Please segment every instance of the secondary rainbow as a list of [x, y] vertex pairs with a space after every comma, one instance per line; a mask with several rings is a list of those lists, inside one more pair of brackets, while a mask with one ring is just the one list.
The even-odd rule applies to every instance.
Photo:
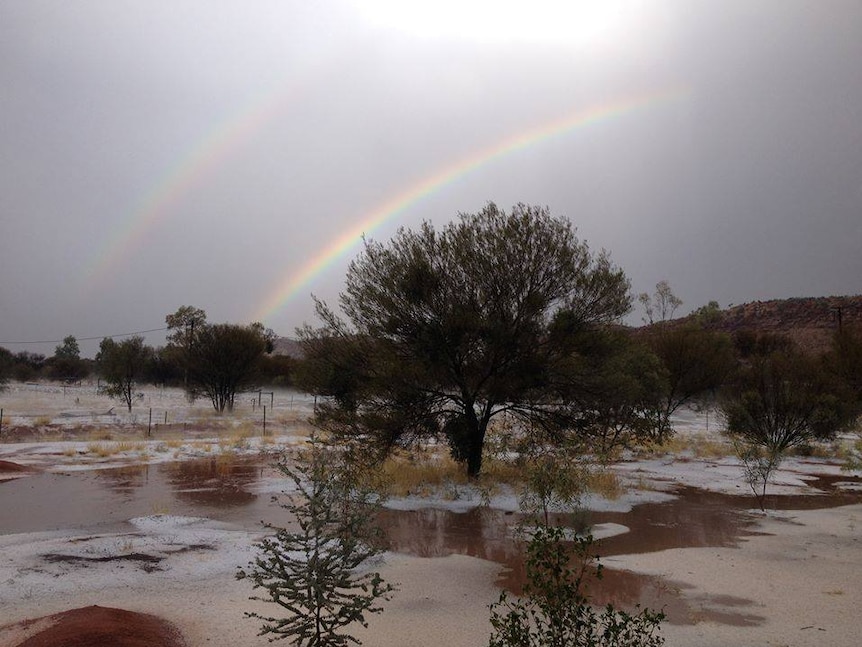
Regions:
[[201, 185], [218, 168], [233, 156], [240, 147], [282, 112], [290, 99], [295, 97], [297, 86], [286, 90], [260, 95], [220, 121], [187, 153], [165, 171], [160, 179], [126, 216], [120, 219], [92, 259], [83, 269], [81, 276], [85, 285], [91, 290], [112, 274], [126, 260], [147, 242], [148, 234], [174, 214], [180, 201], [196, 187]]
[[301, 291], [338, 259], [359, 244], [363, 236], [369, 234], [427, 196], [496, 159], [513, 153], [560, 135], [680, 97], [680, 91], [669, 91], [601, 105], [572, 113], [554, 121], [517, 134], [464, 157], [423, 178], [415, 184], [385, 201], [359, 219], [356, 224], [328, 243], [298, 269], [287, 274], [268, 295], [250, 318], [255, 321], [267, 321], [282, 309]]

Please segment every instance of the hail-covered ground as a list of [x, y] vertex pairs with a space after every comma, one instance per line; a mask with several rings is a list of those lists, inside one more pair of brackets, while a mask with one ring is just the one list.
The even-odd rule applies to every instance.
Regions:
[[[180, 389], [143, 388], [131, 411], [99, 392], [97, 385], [11, 384], [0, 399], [0, 514], [0, 647], [17, 645], [43, 626], [20, 621], [94, 604], [156, 615], [176, 625], [189, 645], [262, 645], [257, 623], [242, 616], [245, 611], [279, 614], [274, 605], [249, 600], [251, 586], [234, 575], [255, 556], [254, 545], [268, 530], [233, 514], [230, 492], [222, 502], [195, 506], [204, 496], [192, 482], [173, 486], [185, 497], [181, 512], [155, 502], [150, 510], [108, 523], [74, 522], [74, 510], [30, 533], [14, 530], [43, 515], [42, 500], [63, 497], [94, 470], [133, 470], [136, 480], [154, 478], [140, 466], [236, 463], [246, 459], [260, 466], [241, 494], [266, 500], [288, 488], [288, 481], [271, 465], [273, 456], [307, 441], [313, 398], [287, 389], [240, 394], [234, 414], [218, 416], [206, 400], [189, 401]], [[686, 411], [675, 419], [677, 437], [667, 448], [641, 455], [627, 454], [610, 467], [623, 488], [612, 498], [595, 492], [582, 498], [584, 508], [623, 515], [592, 529], [597, 537], [639, 532], [624, 515], [638, 506], [673, 500], [684, 487], [738, 497], [751, 519], [752, 532], [727, 546], [683, 547], [609, 557], [606, 566], [658, 578], [696, 610], [699, 600], [709, 599], [724, 612], [664, 626], [668, 645], [857, 645], [856, 611], [862, 602], [857, 573], [862, 572], [862, 507], [859, 503], [835, 507], [818, 506], [816, 498], [827, 499], [821, 484], [826, 477], [835, 492], [857, 490], [859, 473], [845, 469], [855, 450], [856, 436], [847, 436], [823, 455], [787, 458], [769, 487], [770, 493], [812, 498], [799, 509], [760, 513], [741, 475], [741, 468], [713, 413]], [[488, 642], [488, 606], [498, 598], [503, 565], [455, 552], [444, 557], [424, 558], [391, 551], [371, 566], [400, 588], [383, 612], [355, 632], [367, 645], [480, 645]], [[484, 506], [501, 511], [516, 512], [519, 498], [509, 487], [496, 488], [490, 493], [459, 483], [429, 493], [390, 499], [387, 505], [395, 511], [428, 508], [465, 512]], [[3, 496], [3, 488], [44, 482], [47, 473], [56, 492], [13, 500]], [[131, 496], [138, 485], [115, 487], [112, 496]], [[99, 509], [86, 513], [100, 519]]]

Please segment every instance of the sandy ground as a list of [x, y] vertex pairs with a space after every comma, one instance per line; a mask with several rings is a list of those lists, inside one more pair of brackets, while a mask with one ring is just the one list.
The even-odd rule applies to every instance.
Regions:
[[[205, 645], [214, 647], [264, 644], [256, 621], [244, 618], [243, 611], [278, 612], [275, 606], [249, 601], [250, 583], [234, 579], [236, 568], [248, 563], [260, 533], [201, 518], [156, 515], [130, 520], [128, 528], [114, 532], [62, 531], [0, 535], [0, 647], [29, 647], [59, 643], [39, 642], [41, 633], [62, 618], [26, 621], [93, 605], [154, 616], [181, 634], [183, 640], [163, 643], [164, 647]], [[828, 509], [760, 514], [752, 535], [731, 548], [686, 548], [605, 558], [605, 565], [658, 576], [696, 611], [702, 600], [719, 601], [728, 611], [728, 622], [710, 621], [688, 625], [664, 624], [662, 632], [670, 646], [715, 647], [732, 645], [853, 646], [859, 645], [858, 611], [862, 606], [862, 588], [858, 583], [862, 567], [862, 504]], [[472, 647], [488, 643], [488, 606], [498, 598], [500, 565], [461, 555], [427, 559], [388, 553], [375, 567], [386, 580], [397, 583], [398, 590], [381, 615], [370, 616], [370, 627], [354, 632], [367, 645], [383, 647]], [[641, 489], [609, 506], [621, 509], [668, 494], [648, 494], [686, 484], [740, 495], [739, 467], [733, 460], [664, 457], [618, 464], [619, 473], [640, 483]], [[29, 471], [18, 466], [59, 470], [105, 467], [128, 461], [177, 460], [199, 456], [202, 444], [175, 446], [167, 457], [152, 449], [130, 448], [106, 458], [59, 441], [0, 444], [0, 464], [5, 477], [26, 478]], [[804, 493], [813, 473], [841, 474], [834, 463], [791, 460], [779, 475], [777, 491]], [[245, 444], [243, 451], [255, 451], [254, 445]]]
[[[733, 645], [858, 646], [858, 610], [862, 604], [858, 575], [862, 573], [861, 506], [845, 507], [765, 516], [758, 529], [766, 534], [748, 539], [737, 549], [682, 549], [642, 555], [609, 558], [606, 565], [661, 575], [696, 607], [700, 596], [723, 596], [728, 607], [749, 617], [752, 626], [736, 626], [712, 622], [689, 625], [664, 624], [663, 631], [669, 646], [713, 647]], [[389, 555], [378, 568], [385, 579], [398, 583], [400, 589], [381, 614], [372, 617], [368, 628], [355, 632], [365, 644], [383, 647], [471, 646], [486, 644], [488, 633], [488, 605], [497, 598], [497, 565], [464, 556], [428, 559]], [[39, 594], [14, 601], [3, 600], [4, 618], [8, 622], [60, 612], [73, 607], [103, 605], [153, 615], [168, 621], [182, 633], [188, 645], [210, 645], [214, 647], [263, 644], [254, 621], [243, 618], [241, 611], [268, 606], [248, 602], [248, 584], [233, 579], [227, 567], [202, 578], [172, 574], [162, 577], [139, 576], [133, 583], [116, 574], [93, 590], [60, 591], [55, 594]], [[29, 633], [16, 629], [0, 629], [0, 646], [18, 646]]]
[[663, 576], [673, 586], [682, 587], [684, 596], [696, 607], [698, 598], [706, 596], [726, 596], [729, 607], [750, 617], [753, 626], [736, 626], [708, 622], [694, 625], [665, 625], [663, 631], [669, 645], [700, 647], [723, 647], [729, 645], [817, 646], [850, 647], [860, 644], [859, 610], [862, 606], [862, 588], [859, 584], [862, 571], [862, 505], [766, 515], [755, 529], [764, 535], [747, 538], [738, 548], [680, 549], [638, 555], [608, 558], [605, 564]]

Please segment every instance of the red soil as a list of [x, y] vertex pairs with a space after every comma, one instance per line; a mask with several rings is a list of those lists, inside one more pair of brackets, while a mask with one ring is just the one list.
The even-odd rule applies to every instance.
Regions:
[[[27, 620], [16, 625], [23, 629], [36, 622], [47, 620], [53, 624], [47, 628], [19, 643], [14, 647], [187, 647], [179, 631], [169, 623], [155, 616], [118, 609], [95, 606], [90, 606], [67, 611], [43, 618]], [[1, 629], [11, 629], [8, 626]]]
[[10, 473], [27, 472], [32, 471], [32, 469], [18, 464], [10, 461], [0, 460], [0, 474], [5, 473]]

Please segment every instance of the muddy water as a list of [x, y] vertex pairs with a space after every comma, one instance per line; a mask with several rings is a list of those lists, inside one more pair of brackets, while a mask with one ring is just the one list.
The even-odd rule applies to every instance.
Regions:
[[270, 496], [254, 494], [254, 488], [266, 474], [272, 474], [272, 469], [257, 460], [218, 457], [210, 459], [151, 465], [137, 465], [113, 469], [74, 472], [63, 474], [41, 473], [0, 483], [0, 534], [116, 526], [131, 518], [156, 514], [206, 517], [257, 529], [261, 520], [276, 521], [280, 508], [272, 503]]
[[[262, 519], [285, 526], [284, 514], [269, 494], [256, 493], [262, 479], [274, 476], [274, 470], [257, 459], [238, 459], [227, 456], [202, 460], [66, 474], [37, 474], [0, 483], [0, 534], [66, 529], [123, 528], [127, 519], [159, 513], [206, 517], [258, 530]], [[734, 546], [753, 533], [755, 519], [746, 512], [754, 506], [754, 498], [711, 493], [684, 487], [671, 502], [638, 505], [630, 513], [594, 512], [579, 521], [590, 525], [611, 522], [628, 526], [630, 532], [597, 542], [596, 549], [604, 557], [685, 547]], [[504, 566], [499, 585], [518, 593], [525, 580], [522, 548], [513, 538], [518, 516], [492, 510], [476, 509], [460, 514], [434, 508], [410, 511], [385, 510], [380, 516], [394, 550], [423, 557], [439, 557], [457, 553], [493, 561]], [[680, 583], [606, 568], [603, 580], [591, 584], [591, 598], [598, 603], [612, 602], [625, 609], [638, 605], [665, 609], [671, 622], [686, 623], [707, 619], [730, 624], [758, 624], [762, 618], [744, 612], [753, 602], [733, 597], [682, 600]], [[769, 509], [787, 510], [828, 507], [862, 501], [862, 493], [835, 492], [835, 482], [861, 480], [845, 477], [822, 477], [812, 483], [824, 493], [819, 496], [768, 496]]]

